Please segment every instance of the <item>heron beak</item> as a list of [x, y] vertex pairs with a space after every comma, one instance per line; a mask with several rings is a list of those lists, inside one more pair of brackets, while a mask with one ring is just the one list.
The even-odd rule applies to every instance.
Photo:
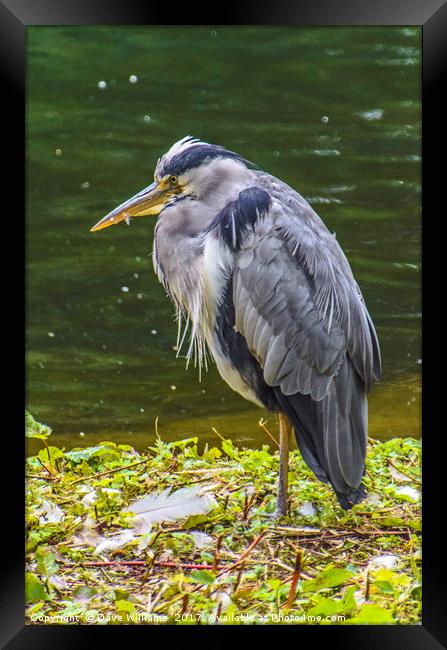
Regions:
[[104, 217], [96, 224], [91, 228], [91, 232], [103, 229], [132, 217], [136, 217], [150, 215], [158, 215], [173, 193], [166, 188], [160, 188], [156, 181], [120, 205]]

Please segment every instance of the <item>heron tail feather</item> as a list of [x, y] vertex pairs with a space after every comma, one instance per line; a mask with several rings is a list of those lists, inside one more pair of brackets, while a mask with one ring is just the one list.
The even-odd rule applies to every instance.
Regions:
[[290, 396], [283, 395], [279, 388], [275, 390], [279, 404], [294, 426], [297, 443], [305, 462], [319, 480], [331, 484], [342, 508], [346, 510], [365, 498], [367, 492], [361, 482], [365, 469], [367, 433], [367, 405], [366, 392], [360, 378], [347, 357], [332, 384], [328, 394], [320, 401], [313, 400], [310, 395], [295, 394]]

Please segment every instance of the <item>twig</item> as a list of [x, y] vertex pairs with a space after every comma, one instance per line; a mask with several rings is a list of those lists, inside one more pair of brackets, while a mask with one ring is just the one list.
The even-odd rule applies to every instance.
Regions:
[[186, 612], [188, 607], [189, 599], [189, 594], [187, 593], [183, 595], [182, 602], [182, 608], [180, 613], [180, 617], [182, 617]]
[[387, 457], [387, 462], [397, 471], [401, 474], [408, 478], [412, 481], [419, 485], [422, 485], [422, 481], [419, 479], [410, 475], [400, 468], [396, 466], [392, 460], [388, 458]]
[[126, 470], [132, 468], [141, 464], [149, 462], [149, 459], [145, 459], [140, 461], [106, 471], [88, 476], [83, 477], [79, 478], [72, 482], [67, 485], [67, 487], [71, 487], [71, 486], [80, 482], [95, 479], [107, 475], [115, 473], [119, 471]]
[[359, 530], [334, 532], [328, 535], [328, 531], [322, 530], [318, 531], [305, 529], [295, 529], [283, 527], [277, 527], [269, 529], [273, 531], [273, 532], [278, 531], [288, 532], [292, 536], [305, 537], [307, 541], [314, 541], [312, 540], [324, 541], [357, 535], [362, 536], [370, 536], [401, 535], [407, 535], [407, 530], [388, 530], [366, 531]]
[[53, 476], [58, 473], [52, 468], [51, 467], [47, 467], [41, 459], [37, 456], [37, 459], [44, 469], [54, 478], [58, 478], [58, 476]]
[[282, 531], [303, 536], [314, 535], [323, 531], [319, 528], [295, 528], [283, 526], [273, 526], [269, 529], [274, 532], [278, 531]]
[[247, 548], [238, 560], [233, 564], [229, 567], [225, 569], [226, 571], [231, 570], [240, 565], [248, 556], [251, 552], [258, 544], [263, 538], [266, 535], [267, 531], [263, 531]]
[[226, 439], [213, 427], [211, 427], [212, 431], [223, 441], [226, 442]]
[[221, 543], [222, 543], [223, 535], [219, 535], [217, 539], [216, 548], [213, 564], [214, 569], [217, 570], [218, 564], [219, 566]]
[[279, 449], [279, 445], [280, 446], [278, 442], [270, 432], [267, 428], [266, 425], [266, 424], [268, 422], [263, 420], [265, 419], [261, 418], [258, 423], [258, 424], [270, 438], [275, 444]]
[[295, 565], [291, 583], [287, 600], [284, 606], [284, 609], [290, 609], [296, 597], [297, 585], [300, 578], [302, 565], [303, 553], [303, 549], [297, 549]]
[[256, 493], [249, 498], [248, 496], [245, 496], [243, 512], [242, 518], [245, 522], [247, 520], [249, 511], [251, 507], [252, 507], [254, 503], [256, 498]]
[[175, 473], [177, 474], [189, 474], [210, 473], [222, 473], [222, 468], [197, 468], [199, 469], [185, 470], [180, 470]]
[[364, 595], [365, 601], [367, 601], [369, 600], [370, 592], [370, 577], [369, 568], [366, 573], [365, 592], [365, 597]]
[[[170, 561], [154, 561], [151, 565], [172, 568], [192, 569], [203, 570], [222, 570], [231, 568], [226, 566], [217, 566], [206, 564], [186, 563]], [[121, 565], [128, 566], [147, 566], [147, 562], [143, 560], [128, 561], [122, 560], [111, 560], [109, 561], [94, 561], [81, 563], [81, 566], [85, 567], [90, 566], [94, 567], [113, 566]], [[69, 564], [69, 566], [76, 566], [76, 564]]]

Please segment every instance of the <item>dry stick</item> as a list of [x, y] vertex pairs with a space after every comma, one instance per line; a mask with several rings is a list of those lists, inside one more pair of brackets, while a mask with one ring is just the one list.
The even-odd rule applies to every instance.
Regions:
[[258, 424], [271, 439], [279, 449], [279, 445], [280, 446], [276, 439], [274, 437], [267, 428], [266, 425], [267, 421], [263, 421], [265, 420], [262, 418], [261, 418], [258, 423]]
[[365, 601], [367, 601], [369, 600], [370, 592], [370, 577], [369, 568], [366, 573], [365, 593]]
[[[391, 530], [363, 531], [359, 530], [353, 531], [346, 531], [338, 533], [334, 533], [331, 535], [325, 535], [326, 531], [321, 531], [318, 535], [313, 531], [308, 531], [300, 529], [289, 529], [278, 527], [276, 529], [293, 534], [288, 536], [297, 536], [306, 538], [306, 541], [312, 541], [316, 540], [320, 541], [324, 541], [332, 539], [337, 539], [353, 535], [366, 536], [373, 536], [380, 535], [378, 536], [391, 535], [407, 535], [407, 530]], [[271, 531], [275, 532], [274, 528], [270, 528]]]
[[284, 606], [284, 609], [290, 609], [296, 597], [297, 585], [300, 578], [302, 565], [303, 553], [303, 549], [297, 549], [295, 565], [291, 583], [287, 600]]
[[223, 441], [226, 442], [226, 439], [213, 427], [211, 427], [212, 431]]
[[238, 560], [233, 564], [229, 567], [224, 570], [226, 571], [231, 570], [240, 565], [263, 538], [266, 535], [267, 531], [263, 531], [247, 548], [245, 552], [241, 555], [240, 559]]
[[[179, 483], [177, 484], [181, 486], [186, 486], [198, 483], [203, 482], [216, 480], [216, 477], [208, 476], [203, 476], [205, 477], [194, 480], [189, 480], [186, 478], [187, 482], [185, 483]], [[214, 486], [219, 485], [215, 483], [210, 483], [211, 487], [214, 488]]]
[[419, 479], [410, 475], [400, 468], [395, 465], [391, 459], [387, 459], [387, 462], [397, 471], [403, 475], [419, 485], [422, 485], [422, 481]]
[[222, 601], [221, 601], [218, 606], [216, 614], [216, 620], [220, 620], [219, 619], [221, 615], [223, 605]]
[[47, 452], [49, 462], [51, 466], [51, 457], [50, 453], [49, 446], [46, 439], [42, 439], [43, 444]]
[[208, 473], [221, 473], [223, 469], [219, 468], [206, 468], [202, 469], [198, 468], [200, 469], [186, 470], [180, 470], [175, 473], [180, 474], [189, 474]]
[[189, 594], [187, 593], [183, 596], [182, 601], [182, 608], [180, 614], [180, 616], [184, 615], [186, 613], [188, 606], [189, 598]]
[[[81, 520], [76, 522], [67, 529], [65, 531], [65, 536], [70, 532], [83, 523], [87, 519], [87, 515], [85, 515], [80, 519]], [[66, 540], [62, 542], [58, 544], [57, 545], [57, 546], [61, 545], [66, 544]]]
[[215, 556], [214, 558], [213, 565], [214, 569], [217, 569], [219, 563], [220, 557], [220, 550], [223, 537], [223, 535], [219, 535], [217, 539]]
[[273, 533], [280, 531], [282, 532], [305, 536], [310, 536], [322, 533], [322, 529], [318, 528], [296, 528], [281, 526], [273, 526], [269, 528]]
[[[174, 568], [191, 569], [197, 569], [220, 570], [227, 569], [230, 567], [222, 566], [213, 567], [213, 565], [203, 564], [185, 563], [169, 561], [154, 561], [151, 566], [158, 566]], [[136, 561], [112, 560], [110, 561], [100, 561], [84, 562], [80, 564], [84, 567], [89, 566], [95, 567], [108, 566], [116, 566], [120, 565], [129, 566], [147, 566], [147, 561]], [[75, 566], [74, 564], [70, 564], [70, 566]]]
[[243, 567], [240, 567], [237, 574], [236, 580], [234, 584], [232, 592], [233, 592], [234, 595], [238, 590], [241, 582], [242, 577]]
[[254, 503], [256, 498], [256, 494], [251, 497], [245, 496], [244, 504], [243, 513], [242, 519], [245, 521], [248, 517], [248, 513], [250, 509]]
[[55, 472], [54, 471], [51, 467], [51, 464], [49, 469], [38, 456], [37, 457], [37, 459], [42, 466], [50, 475], [51, 477], [56, 479], [60, 477], [56, 476], [54, 476]]
[[140, 461], [106, 471], [99, 473], [94, 474], [90, 476], [82, 477], [70, 483], [66, 486], [69, 487], [80, 482], [98, 478], [107, 475], [115, 473], [119, 471], [126, 470], [132, 468], [141, 464], [149, 462], [149, 459], [145, 459]]

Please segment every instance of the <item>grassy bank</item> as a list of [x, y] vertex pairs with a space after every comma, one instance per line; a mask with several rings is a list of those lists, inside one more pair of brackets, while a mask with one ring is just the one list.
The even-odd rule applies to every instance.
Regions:
[[[205, 623], [276, 623], [347, 624], [418, 623], [420, 619], [420, 441], [399, 438], [383, 443], [370, 441], [365, 482], [370, 497], [347, 513], [341, 511], [330, 488], [316, 481], [296, 451], [290, 455], [290, 515], [278, 522], [269, 517], [274, 509], [279, 457], [274, 441], [259, 450], [238, 449], [222, 437], [220, 446], [197, 452], [197, 438], [166, 443], [160, 439], [140, 455], [130, 446], [104, 442], [94, 447], [66, 451], [51, 444], [50, 430], [27, 417], [27, 435], [42, 440], [42, 451], [26, 460], [27, 492], [27, 623], [111, 624], [148, 623], [188, 624]], [[146, 503], [137, 500], [155, 493], [162, 496], [150, 501], [150, 516], [137, 514]], [[129, 504], [140, 504], [129, 511]]]

